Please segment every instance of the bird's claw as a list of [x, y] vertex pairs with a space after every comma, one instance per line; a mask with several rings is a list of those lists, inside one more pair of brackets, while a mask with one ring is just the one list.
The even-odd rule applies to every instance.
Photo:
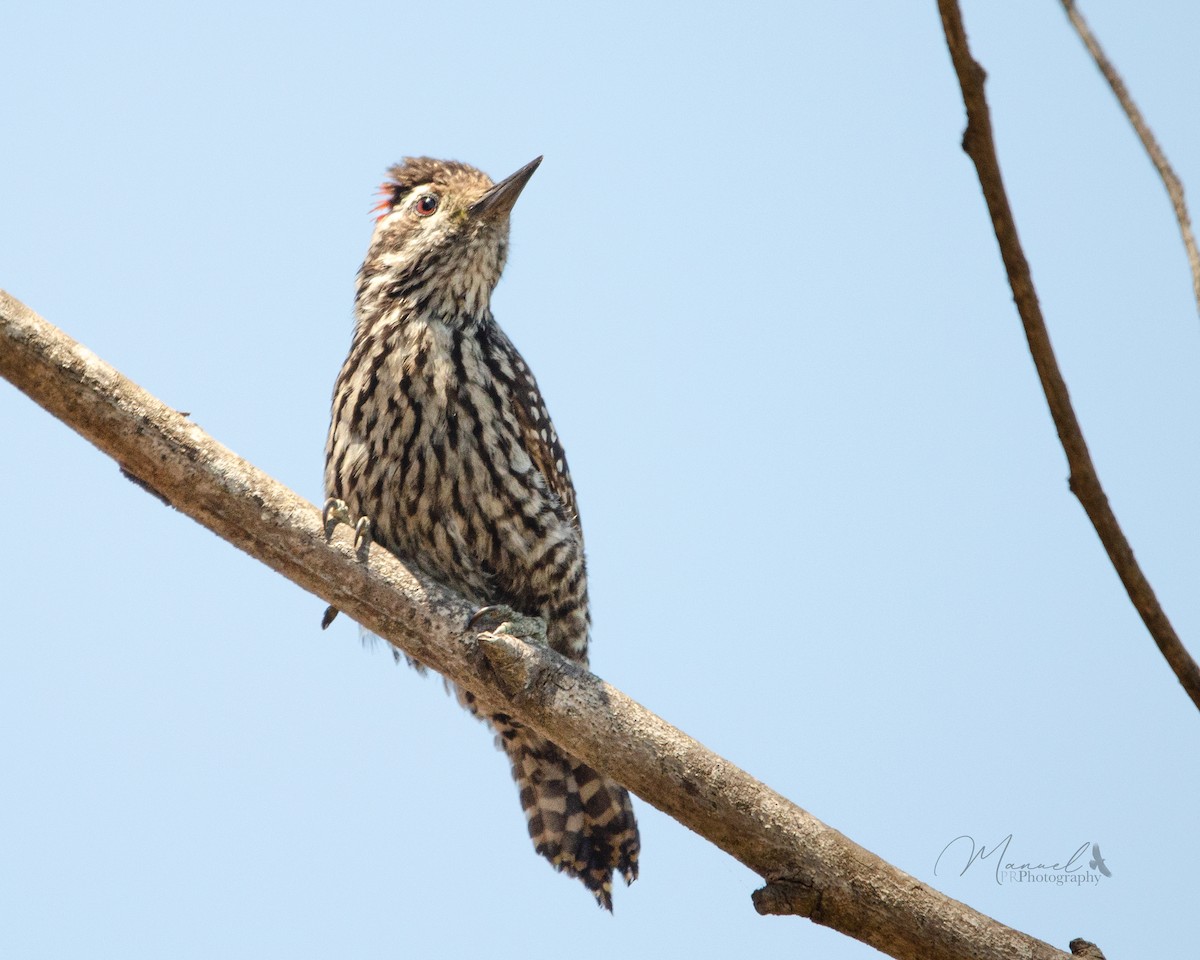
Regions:
[[326, 539], [330, 539], [337, 524], [341, 523], [354, 528], [354, 549], [360, 560], [365, 560], [373, 541], [372, 524], [370, 518], [365, 516], [360, 517], [355, 521], [346, 502], [337, 498], [331, 498], [326, 501], [322, 513], [323, 528]]
[[336, 498], [330, 498], [325, 502], [322, 512], [322, 520], [325, 538], [329, 539], [332, 535], [334, 529], [338, 523], [351, 524], [352, 518], [348, 506], [343, 500]]
[[[353, 548], [359, 560], [365, 562], [368, 556], [370, 547], [373, 542], [372, 525], [370, 518], [365, 516], [358, 518], [356, 522], [351, 514], [348, 506], [342, 499], [331, 498], [326, 501], [322, 511], [322, 521], [325, 538], [330, 539], [336, 526], [340, 523], [354, 527]], [[331, 605], [324, 612], [321, 623], [321, 628], [326, 629], [338, 615], [338, 609]]]
[[467, 625], [468, 629], [481, 633], [487, 632], [512, 636], [532, 643], [546, 644], [547, 630], [546, 622], [543, 618], [523, 615], [502, 604], [483, 607], [475, 611], [470, 618]]
[[369, 517], [364, 516], [359, 518], [354, 527], [355, 534], [354, 541], [354, 549], [361, 559], [365, 559], [373, 540], [372, 522]]

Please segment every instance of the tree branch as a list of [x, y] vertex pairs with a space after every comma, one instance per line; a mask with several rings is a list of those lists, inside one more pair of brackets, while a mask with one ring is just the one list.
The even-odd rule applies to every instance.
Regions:
[[1132, 602], [1165, 659], [1195, 705], [1200, 709], [1200, 669], [1180, 640], [1141, 569], [1104, 493], [1070, 400], [1067, 388], [1057, 363], [1003, 183], [993, 139], [990, 113], [984, 91], [985, 71], [971, 56], [957, 0], [939, 0], [939, 9], [954, 68], [960, 83], [968, 119], [962, 144], [976, 168], [1016, 304], [1051, 413], [1070, 468], [1069, 487], [1082, 504]]
[[1113, 91], [1120, 105], [1127, 116], [1164, 184], [1174, 210], [1185, 248], [1192, 277], [1194, 297], [1200, 312], [1200, 253], [1197, 249], [1184, 196], [1184, 188], [1131, 96], [1120, 75], [1107, 57], [1083, 16], [1078, 10], [1074, 0], [1060, 0], [1070, 21]]
[[1068, 956], [943, 895], [863, 849], [581, 667], [547, 648], [505, 636], [464, 632], [472, 607], [461, 597], [410, 570], [388, 552], [372, 547], [366, 563], [356, 558], [352, 533], [344, 526], [325, 539], [319, 510], [233, 453], [16, 300], [0, 291], [0, 374], [115, 460], [145, 487], [237, 547], [338, 608], [403, 651], [492, 701], [512, 701], [510, 712], [736, 858], [769, 883], [754, 896], [759, 913], [794, 913], [838, 930], [897, 958], [953, 958], [1046, 960]]

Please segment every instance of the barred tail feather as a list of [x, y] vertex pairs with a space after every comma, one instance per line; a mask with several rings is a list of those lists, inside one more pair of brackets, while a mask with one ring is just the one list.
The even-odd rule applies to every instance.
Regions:
[[582, 881], [604, 909], [612, 910], [612, 874], [617, 870], [629, 885], [637, 877], [640, 843], [637, 825], [627, 791], [527, 728], [517, 726], [503, 714], [491, 719], [499, 734], [498, 743], [508, 755], [535, 850], [559, 870]]

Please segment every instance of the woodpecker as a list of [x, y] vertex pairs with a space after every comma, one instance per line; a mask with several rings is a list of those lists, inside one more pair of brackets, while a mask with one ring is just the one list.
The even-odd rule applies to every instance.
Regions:
[[[353, 342], [335, 383], [326, 453], [325, 487], [330, 509], [341, 518], [358, 518], [359, 532], [482, 607], [499, 606], [544, 622], [545, 642], [564, 656], [587, 665], [590, 621], [583, 537], [576, 497], [564, 451], [532, 372], [494, 318], [490, 299], [506, 262], [511, 209], [540, 163], [539, 157], [498, 183], [466, 163], [411, 157], [390, 169], [369, 250], [357, 276]], [[613, 871], [631, 884], [638, 874], [639, 832], [627, 791], [471, 691], [454, 688], [461, 705], [494, 729], [497, 744], [508, 757], [535, 850], [557, 869], [582, 881], [601, 906], [611, 911]]]

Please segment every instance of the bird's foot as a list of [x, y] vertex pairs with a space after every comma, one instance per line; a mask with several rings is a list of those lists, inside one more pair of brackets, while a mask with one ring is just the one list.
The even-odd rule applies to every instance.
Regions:
[[[344, 501], [337, 498], [330, 498], [326, 502], [322, 511], [322, 521], [324, 533], [327, 540], [331, 538], [334, 530], [339, 523], [354, 527], [354, 550], [359, 560], [365, 563], [373, 540], [371, 519], [365, 516], [359, 517], [356, 522], [351, 514], [348, 506]], [[333, 621], [339, 613], [338, 609], [331, 605], [325, 611], [322, 617], [321, 628], [326, 629]]]
[[479, 632], [487, 632], [515, 637], [530, 642], [544, 645], [547, 641], [547, 627], [545, 619], [521, 614], [506, 605], [501, 604], [482, 607], [474, 612], [468, 622], [467, 628]]
[[333, 530], [338, 523], [351, 524], [352, 520], [348, 505], [342, 500], [337, 498], [330, 498], [325, 502], [322, 512], [322, 517], [324, 532], [327, 539], [332, 536]]
[[370, 546], [373, 542], [372, 525], [370, 518], [365, 516], [360, 517], [355, 521], [346, 502], [336, 498], [330, 498], [325, 504], [322, 513], [322, 518], [325, 537], [329, 539], [339, 523], [354, 527], [354, 549], [360, 560], [365, 560]]

